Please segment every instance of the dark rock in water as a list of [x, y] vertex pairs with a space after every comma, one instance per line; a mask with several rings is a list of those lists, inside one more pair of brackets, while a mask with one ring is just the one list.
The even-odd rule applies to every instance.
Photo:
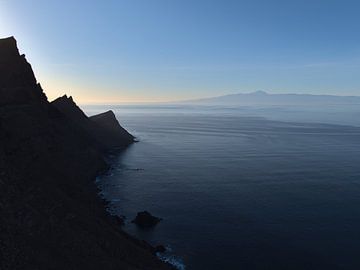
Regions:
[[132, 222], [141, 227], [153, 227], [163, 219], [156, 217], [152, 215], [148, 212], [146, 211], [142, 211], [144, 212], [138, 212], [136, 217], [135, 218]]
[[93, 123], [76, 105], [72, 99], [65, 97], [57, 105], [49, 103], [41, 87], [37, 82], [31, 67], [24, 57], [19, 54], [14, 38], [0, 39], [0, 269], [51, 269], [55, 270], [72, 269], [147, 269], [152, 270], [171, 269], [168, 265], [161, 262], [154, 256], [152, 248], [122, 231], [118, 219], [111, 218], [104, 206], [104, 202], [98, 195], [98, 190], [95, 184], [95, 176], [108, 165], [104, 162], [104, 152], [111, 144], [99, 144], [100, 136], [114, 138], [114, 145], [126, 145], [130, 143], [129, 138], [122, 137], [107, 130], [105, 135], [99, 135], [105, 129], [97, 124], [94, 129]]

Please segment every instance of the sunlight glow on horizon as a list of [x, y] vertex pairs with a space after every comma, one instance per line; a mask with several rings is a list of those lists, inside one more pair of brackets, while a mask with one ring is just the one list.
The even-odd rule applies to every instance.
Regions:
[[130, 0], [89, 3], [80, 3], [67, 0], [56, 2], [21, 0], [0, 0], [0, 37], [14, 36], [17, 40], [20, 53], [25, 54], [50, 101], [64, 94], [71, 96], [81, 103], [169, 102], [264, 90], [271, 93], [293, 93], [347, 95], [360, 95], [360, 37], [356, 34], [360, 19], [357, 14], [360, 3], [349, 1], [346, 5], [340, 1], [296, 1], [279, 3], [262, 0], [222, 1], [174, 1], [158, 0], [151, 3], [145, 0], [140, 0], [136, 3]]
[[[190, 99], [189, 97], [184, 95], [172, 96], [162, 96], [146, 95], [137, 95], [135, 94], [125, 95], [121, 93], [131, 92], [124, 89], [117, 89], [118, 94], [115, 96], [104, 95], [101, 93], [106, 92], [106, 89], [84, 88], [80, 85], [72, 84], [66, 81], [53, 81], [49, 81], [45, 81], [48, 83], [43, 84], [40, 82], [44, 91], [47, 96], [49, 101], [52, 101], [61, 96], [65, 95], [72, 96], [77, 103], [82, 104], [112, 104], [135, 103], [152, 103], [173, 102]], [[193, 96], [194, 99], [200, 98], [204, 98], [204, 96]]]

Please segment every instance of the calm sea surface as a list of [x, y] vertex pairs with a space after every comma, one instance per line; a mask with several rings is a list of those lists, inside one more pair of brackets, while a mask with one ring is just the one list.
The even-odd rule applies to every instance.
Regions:
[[[276, 121], [231, 110], [182, 108], [178, 107], [131, 106], [112, 106], [120, 123], [138, 138], [139, 142], [131, 146], [121, 156], [111, 156], [112, 169], [98, 180], [103, 195], [112, 202], [112, 212], [128, 217], [124, 229], [135, 236], [155, 244], [164, 244], [169, 248], [166, 257], [176, 263], [179, 269], [275, 269], [360, 269], [360, 128], [356, 127], [325, 124]], [[137, 212], [146, 210], [163, 219], [153, 230], [141, 230], [131, 223]], [[85, 107], [88, 114], [94, 114], [107, 108]]]

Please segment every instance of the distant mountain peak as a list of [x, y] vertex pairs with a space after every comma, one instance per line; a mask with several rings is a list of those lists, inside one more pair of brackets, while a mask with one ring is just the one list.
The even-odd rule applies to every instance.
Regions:
[[256, 95], [268, 95], [268, 93], [262, 90], [257, 90], [259, 91], [255, 91], [249, 94]]
[[360, 96], [345, 96], [325, 95], [303, 94], [271, 94], [264, 91], [259, 90], [254, 92], [246, 93], [242, 93], [219, 96], [211, 98], [192, 100], [185, 101], [185, 103], [221, 105], [243, 105], [247, 106], [252, 105], [267, 105], [271, 106], [276, 105], [302, 105], [306, 106], [313, 105], [311, 106], [318, 105], [320, 106], [325, 105], [335, 105], [356, 104], [360, 104]]

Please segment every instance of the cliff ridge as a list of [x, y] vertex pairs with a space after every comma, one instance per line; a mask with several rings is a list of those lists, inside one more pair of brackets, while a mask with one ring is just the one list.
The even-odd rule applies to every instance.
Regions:
[[[107, 117], [102, 121], [91, 121], [76, 105], [72, 99], [65, 96], [56, 102], [49, 103], [41, 87], [37, 82], [31, 67], [24, 57], [19, 54], [14, 38], [0, 39], [0, 270], [51, 269], [57, 270], [70, 269], [143, 269], [154, 270], [169, 269], [169, 266], [163, 263], [156, 258], [152, 247], [125, 234], [105, 209], [106, 202], [98, 197], [98, 190], [94, 182], [96, 175], [107, 168], [104, 158], [104, 152], [110, 148], [110, 144], [101, 145], [97, 132], [101, 132], [108, 123]], [[114, 144], [124, 147], [132, 141], [113, 133]], [[123, 129], [111, 120], [116, 129]], [[105, 134], [109, 134], [111, 129], [106, 129]]]

